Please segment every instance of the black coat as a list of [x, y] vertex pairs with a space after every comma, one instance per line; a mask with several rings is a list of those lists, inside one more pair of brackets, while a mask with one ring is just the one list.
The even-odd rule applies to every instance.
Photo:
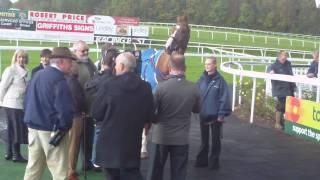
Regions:
[[93, 103], [92, 112], [93, 117], [98, 121], [102, 121], [101, 129], [96, 146], [97, 160], [97, 164], [98, 164], [105, 168], [140, 168], [140, 160], [141, 138], [144, 125], [154, 119], [154, 107], [152, 91], [150, 85], [134, 73], [127, 73], [115, 77], [101, 87], [98, 91], [97, 97]]
[[38, 67], [37, 65], [36, 67], [32, 69], [31, 76], [31, 77], [35, 76], [33, 75], [40, 70], [44, 69], [44, 67], [41, 63]]
[[[295, 83], [283, 81], [272, 80], [271, 82], [272, 84], [272, 95], [275, 97], [280, 97], [293, 96], [294, 92], [294, 91], [296, 87]], [[272, 71], [273, 70], [275, 74], [293, 75], [291, 64], [289, 61], [287, 61], [283, 64], [281, 64], [277, 59], [276, 62], [270, 66], [270, 70]]]

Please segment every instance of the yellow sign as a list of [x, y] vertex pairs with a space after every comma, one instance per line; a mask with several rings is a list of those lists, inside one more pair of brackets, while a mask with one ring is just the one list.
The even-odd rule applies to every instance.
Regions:
[[318, 103], [311, 101], [299, 99], [294, 97], [289, 97], [289, 95], [286, 99], [286, 109], [285, 116], [286, 120], [302, 125], [308, 127], [318, 130], [320, 130], [320, 103]]

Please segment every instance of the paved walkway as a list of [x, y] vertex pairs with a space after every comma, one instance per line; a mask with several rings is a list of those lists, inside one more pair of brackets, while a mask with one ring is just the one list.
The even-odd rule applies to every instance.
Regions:
[[[219, 171], [211, 171], [205, 168], [203, 169], [193, 168], [196, 154], [200, 144], [200, 134], [198, 121], [194, 116], [192, 122], [190, 138], [190, 151], [189, 155], [188, 180], [303, 180], [312, 180], [319, 179], [320, 175], [320, 145], [287, 135], [273, 129], [259, 127], [240, 120], [234, 116], [230, 116], [224, 126], [224, 136], [222, 142], [221, 167]], [[143, 160], [141, 168], [143, 174], [145, 177], [148, 167], [148, 160]], [[3, 129], [4, 118], [2, 110], [0, 110], [0, 131], [4, 130]], [[169, 180], [169, 164], [165, 170], [165, 176], [164, 180]]]

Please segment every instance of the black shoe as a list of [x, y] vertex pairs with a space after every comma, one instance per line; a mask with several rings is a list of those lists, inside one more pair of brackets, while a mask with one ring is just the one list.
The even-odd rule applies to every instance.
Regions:
[[208, 163], [202, 163], [196, 162], [194, 165], [194, 167], [198, 168], [207, 167], [208, 165]]
[[4, 160], [11, 160], [12, 158], [12, 154], [5, 154], [4, 158], [6, 159]]
[[28, 161], [25, 159], [20, 155], [15, 155], [17, 156], [13, 155], [12, 157], [12, 161], [15, 162], [25, 163]]

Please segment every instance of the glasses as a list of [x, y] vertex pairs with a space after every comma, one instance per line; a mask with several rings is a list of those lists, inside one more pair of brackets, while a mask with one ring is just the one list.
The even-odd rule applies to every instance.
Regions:
[[89, 49], [83, 49], [85, 50], [81, 50], [82, 53], [89, 52]]

